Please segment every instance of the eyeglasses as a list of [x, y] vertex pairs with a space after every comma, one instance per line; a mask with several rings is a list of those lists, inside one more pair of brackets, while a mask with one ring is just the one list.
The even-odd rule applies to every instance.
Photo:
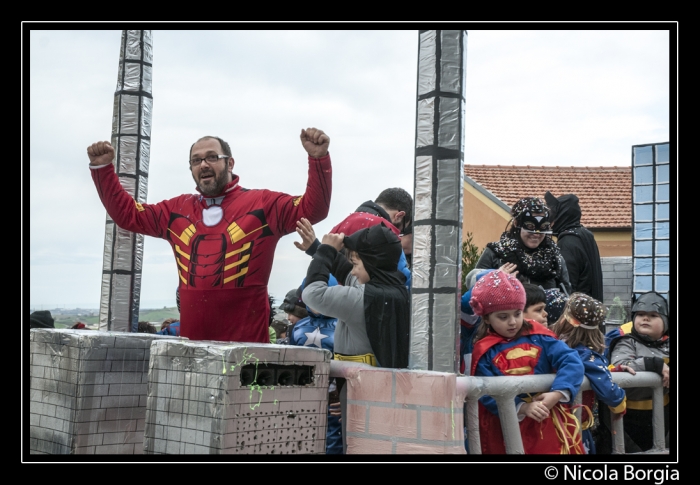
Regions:
[[203, 158], [194, 158], [189, 160], [190, 167], [195, 167], [200, 165], [203, 160], [210, 164], [216, 163], [220, 159], [225, 159], [229, 158], [228, 155], [209, 155]]

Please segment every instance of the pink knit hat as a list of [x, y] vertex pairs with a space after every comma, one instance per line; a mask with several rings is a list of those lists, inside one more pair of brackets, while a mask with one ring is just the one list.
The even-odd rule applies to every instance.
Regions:
[[498, 311], [518, 309], [524, 311], [526, 300], [526, 294], [523, 285], [516, 277], [499, 270], [496, 270], [489, 273], [478, 280], [472, 290], [472, 296], [469, 303], [471, 307], [476, 315], [483, 316]]

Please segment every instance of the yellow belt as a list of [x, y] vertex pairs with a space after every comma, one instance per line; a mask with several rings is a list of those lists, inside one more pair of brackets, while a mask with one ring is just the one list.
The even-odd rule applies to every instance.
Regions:
[[344, 355], [335, 353], [333, 359], [340, 361], [345, 361], [358, 362], [368, 364], [373, 366], [378, 367], [378, 364], [375, 355], [371, 353], [359, 355]]
[[[635, 401], [627, 400], [627, 408], [637, 410], [650, 410], [653, 408], [652, 401], [653, 400]], [[665, 393], [664, 398], [664, 406], [668, 405], [669, 401], [669, 395]]]

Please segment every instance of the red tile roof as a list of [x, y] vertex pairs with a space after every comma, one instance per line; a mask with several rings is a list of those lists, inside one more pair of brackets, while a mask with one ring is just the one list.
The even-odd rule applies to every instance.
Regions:
[[557, 197], [570, 193], [576, 194], [579, 198], [582, 214], [581, 223], [590, 229], [613, 228], [622, 228], [631, 229], [632, 213], [632, 196], [631, 167], [585, 167], [535, 166], [470, 165], [464, 164], [464, 174], [510, 207], [522, 197], [533, 196], [543, 197], [548, 190]]

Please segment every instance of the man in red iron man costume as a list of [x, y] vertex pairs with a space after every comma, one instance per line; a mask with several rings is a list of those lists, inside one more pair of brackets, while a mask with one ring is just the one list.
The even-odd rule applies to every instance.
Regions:
[[301, 129], [301, 142], [308, 155], [309, 166], [307, 187], [304, 196], [295, 196], [263, 189], [244, 189], [239, 184], [239, 176], [233, 173], [234, 161], [228, 143], [218, 137], [206, 136], [193, 143], [190, 152], [190, 169], [199, 194], [186, 194], [154, 204], [138, 203], [122, 187], [114, 167], [115, 150], [108, 141], [96, 142], [87, 148], [92, 177], [100, 198], [110, 217], [122, 229], [164, 239], [171, 244], [178, 268], [179, 284], [181, 335], [193, 340], [209, 340], [269, 343], [269, 304], [267, 286], [277, 242], [283, 236], [295, 231], [297, 222], [303, 217], [315, 223], [325, 220], [329, 210], [332, 184], [331, 160], [328, 152], [329, 138], [320, 128]]

